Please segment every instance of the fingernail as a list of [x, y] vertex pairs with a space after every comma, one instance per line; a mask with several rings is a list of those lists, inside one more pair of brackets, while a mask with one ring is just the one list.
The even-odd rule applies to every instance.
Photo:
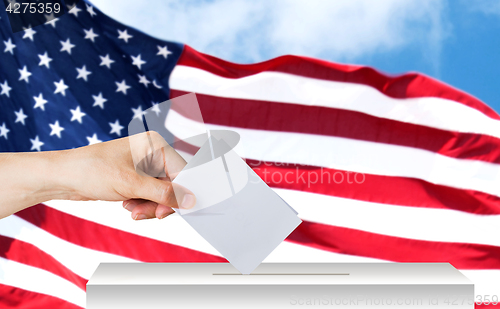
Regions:
[[194, 195], [188, 193], [186, 194], [185, 194], [182, 202], [180, 206], [181, 208], [185, 209], [189, 209], [193, 207], [194, 207], [195, 203], [196, 203], [196, 199]]
[[163, 219], [169, 215], [173, 213], [173, 211], [168, 211], [164, 213], [159, 216], [159, 219]]
[[144, 214], [139, 214], [141, 213], [137, 214], [136, 215], [134, 218], [134, 220], [140, 220], [145, 219], [148, 217]]
[[123, 204], [123, 208], [127, 209], [128, 211], [127, 206], [128, 206], [130, 202], [124, 202]]

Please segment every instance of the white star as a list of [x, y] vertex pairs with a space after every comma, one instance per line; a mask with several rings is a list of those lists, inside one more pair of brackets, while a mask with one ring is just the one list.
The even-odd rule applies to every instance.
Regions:
[[6, 126], [6, 125], [4, 122], [1, 127], [0, 125], [0, 137], [2, 137], [2, 136], [6, 139], [8, 139], [7, 135], [10, 131]]
[[29, 83], [29, 76], [33, 75], [32, 74], [32, 73], [28, 71], [26, 66], [24, 66], [22, 70], [18, 70], [20, 74], [20, 76], [19, 81], [23, 80], [27, 83]]
[[77, 79], [82, 78], [86, 81], [87, 81], [88, 74], [89, 75], [93, 73], [91, 72], [86, 70], [86, 66], [84, 65], [81, 69], [77, 68], [75, 69], [79, 72], [78, 73]]
[[137, 66], [140, 70], [142, 65], [143, 64], [147, 63], [141, 59], [141, 55], [140, 53], [137, 57], [131, 56], [132, 60], [133, 60], [132, 64]]
[[65, 84], [63, 79], [62, 79], [58, 82], [54, 82], [55, 86], [56, 84], [56, 89], [54, 93], [54, 94], [61, 93], [62, 93], [63, 96], [65, 96], [65, 90], [69, 88], [66, 84]]
[[126, 29], [123, 31], [121, 31], [118, 29], [119, 36], [118, 37], [119, 39], [123, 39], [127, 44], [128, 42], [128, 40], [134, 36], [128, 34], [127, 29]]
[[152, 103], [153, 105], [151, 109], [151, 111], [155, 112], [158, 117], [159, 115], [161, 112], [161, 111], [159, 107], [159, 104], [154, 102]]
[[83, 29], [85, 33], [85, 39], [89, 39], [93, 42], [95, 42], [94, 39], [99, 36], [95, 32], [94, 34], [93, 28], [88, 29], [90, 30]]
[[122, 92], [126, 95], [127, 94], [127, 90], [132, 87], [127, 85], [125, 80], [124, 79], [121, 83], [115, 82], [116, 86], [117, 84], [117, 88], [116, 92]]
[[98, 96], [92, 95], [94, 102], [93, 106], [98, 106], [102, 108], [100, 109], [104, 109], [104, 104], [107, 100], [102, 96], [102, 92], [101, 94], [100, 92]]
[[103, 142], [97, 138], [97, 134], [95, 132], [92, 137], [88, 137], [88, 136], [86, 137], [89, 143], [88, 145], [91, 145]]
[[40, 60], [39, 66], [45, 65], [48, 68], [50, 68], [50, 62], [53, 60], [48, 55], [46, 51], [43, 55], [39, 55], [37, 56], [41, 59]]
[[2, 89], [1, 93], [0, 94], [0, 95], [4, 95], [4, 94], [8, 97], [10, 97], [10, 92], [12, 89], [8, 84], [6, 79], [3, 84], [0, 84], [0, 86]]
[[40, 141], [38, 135], [37, 135], [35, 139], [30, 139], [30, 140], [32, 144], [31, 150], [34, 150], [41, 151], [41, 146], [45, 145], [44, 144], [44, 143]]
[[53, 28], [57, 28], [56, 27], [55, 23], [60, 19], [58, 17], [57, 19], [54, 15], [54, 13], [52, 13], [48, 15], [45, 15], [46, 20], [46, 24], [48, 24], [52, 25]]
[[70, 109], [70, 111], [72, 114], [71, 122], [77, 120], [81, 125], [82, 121], [82, 116], [83, 118], [86, 114], [81, 111], [80, 106], [77, 106], [77, 108], [73, 110], [74, 109]]
[[60, 51], [62, 52], [65, 51], [69, 53], [67, 54], [71, 54], [71, 49], [75, 47], [75, 45], [71, 44], [69, 37], [66, 41], [60, 41], [60, 42], [62, 45], [63, 46]]
[[78, 13], [83, 10], [79, 9], [76, 5], [71, 9], [69, 10], [69, 14], [70, 13], [76, 16], [77, 17], [78, 17]]
[[142, 120], [142, 116], [146, 114], [146, 112], [144, 111], [142, 111], [142, 107], [140, 104], [137, 109], [132, 108], [132, 110], [134, 114], [133, 118], [132, 119], [138, 118], [136, 119]]
[[118, 118], [115, 122], [116, 123], [110, 123], [108, 124], [112, 127], [111, 128], [110, 134], [115, 133], [119, 136], [121, 136], [121, 131], [124, 127], [120, 125]]
[[13, 49], [16, 48], [16, 45], [12, 43], [11, 39], [10, 37], [8, 41], [4, 41], [5, 47], [5, 48], [4, 52], [6, 53], [7, 52], [11, 52], [9, 53], [13, 54]]
[[145, 77], [147, 76], [143, 76], [138, 74], [139, 80], [140, 78], [139, 83], [140, 83], [144, 84], [147, 88], [148, 86], [148, 84], [152, 83]]
[[97, 15], [94, 11], [92, 6], [91, 6], [87, 4], [86, 3], [87, 9], [87, 10], [91, 16], [92, 17], [96, 15]]
[[101, 56], [98, 56], [101, 58], [101, 62], [100, 66], [103, 66], [104, 65], [108, 67], [109, 70], [111, 65], [111, 64], [115, 62], [115, 61], [109, 58], [109, 54], [108, 53], [105, 57]]
[[33, 36], [34, 36], [35, 33], [36, 35], [36, 31], [35, 31], [31, 28], [23, 28], [25, 29], [23, 39], [28, 38], [32, 41], [34, 40]]
[[59, 121], [57, 121], [53, 124], [48, 123], [51, 129], [51, 131], [50, 136], [55, 135], [59, 136], [57, 137], [60, 138], [61, 138], [61, 132], [65, 129], [59, 125]]
[[34, 108], [39, 108], [43, 110], [44, 112], [44, 105], [49, 102], [43, 98], [43, 94], [41, 92], [38, 97], [33, 97], [36, 103], [35, 102]]
[[29, 117], [25, 115], [22, 108], [19, 111], [19, 112], [14, 111], [14, 112], [16, 116], [16, 118], [15, 123], [20, 122], [24, 125], [25, 125], [25, 119]]
[[158, 46], [157, 46], [159, 51], [158, 51], [157, 55], [164, 56], [165, 60], [168, 56], [168, 55], [172, 53], [172, 52], [167, 49], [167, 46], [162, 47]]

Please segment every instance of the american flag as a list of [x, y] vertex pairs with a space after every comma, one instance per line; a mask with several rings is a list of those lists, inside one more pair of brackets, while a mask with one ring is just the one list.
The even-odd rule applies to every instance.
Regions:
[[[126, 136], [126, 126], [134, 118], [141, 118], [145, 110], [165, 100], [191, 92], [196, 93], [206, 123], [213, 129], [225, 128], [238, 132], [246, 142], [245, 156], [249, 165], [284, 199], [297, 211], [304, 222], [265, 261], [275, 262], [449, 262], [475, 282], [477, 295], [500, 295], [500, 116], [477, 98], [423, 75], [414, 73], [390, 77], [368, 67], [337, 64], [307, 57], [285, 56], [260, 63], [245, 65], [232, 63], [198, 52], [186, 45], [158, 40], [110, 19], [90, 4], [82, 1], [70, 13], [43, 25], [13, 35], [4, 10], [0, 15], [0, 37], [5, 47], [0, 53], [0, 152], [41, 151], [74, 148]], [[0, 308], [85, 308], [85, 284], [100, 262], [227, 262], [177, 215], [164, 220], [133, 221], [119, 203], [51, 201], [24, 210], [0, 221]]]

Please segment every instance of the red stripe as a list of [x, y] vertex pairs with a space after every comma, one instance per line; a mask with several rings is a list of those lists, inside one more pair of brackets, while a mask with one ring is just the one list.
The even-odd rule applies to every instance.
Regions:
[[390, 236], [353, 229], [327, 225], [308, 221], [304, 221], [286, 239], [291, 242], [319, 249], [338, 253], [372, 258], [397, 262], [413, 262], [418, 263], [431, 262], [435, 263], [448, 262], [458, 269], [500, 269], [500, 247], [477, 244], [442, 242], [427, 241]]
[[0, 284], [0, 308], [5, 309], [55, 309], [53, 308], [62, 309], [80, 309], [82, 308], [76, 305], [52, 296], [29, 291], [6, 285]]
[[[267, 162], [245, 159], [246, 163], [254, 170], [259, 177], [271, 187], [314, 193], [377, 203], [404, 206], [432, 208], [457, 210], [475, 214], [488, 215], [495, 215], [500, 214], [500, 198], [489, 194], [473, 190], [459, 189], [442, 185], [433, 184], [420, 179], [356, 173], [349, 171], [288, 163]], [[197, 152], [198, 148], [175, 138], [174, 148], [193, 155]]]
[[74, 273], [65, 266], [48, 254], [31, 244], [13, 238], [2, 236], [0, 234], [0, 257], [17, 262], [42, 269], [48, 271], [73, 283], [85, 291], [87, 280]]
[[126, 232], [67, 214], [41, 204], [38, 205], [28, 208], [16, 213], [18, 216], [56, 236], [72, 243], [78, 245], [91, 249], [118, 255], [145, 262], [227, 262], [224, 258], [156, 240]]
[[308, 192], [378, 203], [417, 207], [451, 209], [475, 214], [490, 215], [500, 215], [500, 198], [481, 192], [471, 190], [459, 189], [430, 183], [423, 180], [412, 178], [386, 176], [357, 173], [341, 170], [294, 164], [286, 164], [271, 162], [262, 162], [246, 159], [247, 164], [271, 187]]
[[[486, 135], [454, 132], [372, 116], [364, 113], [333, 108], [261, 101], [236, 99], [197, 94], [197, 98], [205, 123], [215, 124], [225, 126], [259, 130], [302, 133], [331, 136], [424, 149], [450, 157], [462, 159], [472, 159], [495, 163], [500, 163], [500, 139]], [[186, 92], [171, 89], [171, 98], [186, 94]], [[184, 113], [179, 111], [183, 116], [190, 117]], [[260, 115], [253, 117], [248, 117], [248, 115]]]
[[263, 71], [272, 71], [292, 74], [331, 81], [355, 83], [370, 86], [390, 97], [399, 98], [437, 97], [451, 100], [476, 109], [493, 119], [500, 119], [499, 115], [491, 108], [473, 96], [427, 76], [417, 73], [409, 73], [397, 76], [387, 76], [370, 67], [338, 64], [322, 60], [300, 56], [285, 55], [264, 62], [252, 64], [237, 64], [225, 61], [196, 51], [185, 44], [183, 52], [177, 64], [198, 68], [226, 78], [239, 78], [259, 73]]

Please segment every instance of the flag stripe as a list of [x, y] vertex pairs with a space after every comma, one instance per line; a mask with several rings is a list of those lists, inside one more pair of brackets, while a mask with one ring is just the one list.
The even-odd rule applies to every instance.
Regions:
[[[176, 214], [171, 215], [163, 220], [148, 220], [143, 222], [130, 220], [129, 213], [124, 211], [121, 207], [112, 207], [120, 202], [108, 202], [98, 201], [91, 204], [77, 201], [48, 201], [47, 206], [86, 220], [93, 221], [100, 224], [161, 241], [183, 246], [198, 251], [219, 255], [207, 242], [186, 223], [183, 218]], [[265, 261], [272, 262], [375, 262], [383, 262], [385, 261], [365, 258], [361, 257], [330, 253], [330, 252], [287, 242], [279, 244], [277, 249], [272, 252]]]
[[[475, 109], [494, 119], [500, 119], [499, 115], [491, 108], [473, 96], [439, 81], [418, 73], [409, 73], [393, 77], [385, 75], [370, 67], [338, 64], [327, 61], [300, 56], [285, 55], [264, 62], [252, 64], [236, 64], [205, 54], [196, 51], [185, 44], [183, 51], [177, 65], [196, 67], [220, 76], [233, 79], [250, 76], [265, 71], [286, 73], [318, 79], [364, 85], [370, 86], [387, 96], [394, 98], [438, 97], [457, 102]], [[170, 87], [176, 89], [181, 89], [174, 87]]]
[[0, 295], [5, 296], [0, 298], [0, 307], [4, 309], [55, 309], [53, 308], [62, 309], [81, 309], [82, 307], [56, 297], [51, 296], [30, 291], [2, 284], [0, 284]]
[[[204, 122], [223, 126], [262, 130], [314, 134], [347, 138], [417, 148], [460, 159], [472, 159], [495, 163], [500, 163], [500, 140], [492, 136], [468, 133], [452, 132], [404, 122], [381, 118], [358, 112], [343, 109], [263, 101], [228, 98], [199, 94], [197, 96]], [[171, 90], [171, 99], [188, 93], [183, 91]], [[248, 117], [248, 115], [267, 115], [264, 117]], [[182, 115], [189, 118], [184, 111], [177, 111]]]
[[[363, 233], [376, 235], [377, 229], [384, 228], [386, 233], [385, 237], [399, 236], [406, 235], [405, 239], [414, 238], [436, 240], [440, 243], [452, 243], [456, 238], [461, 239], [455, 233], [465, 226], [480, 227], [486, 231], [497, 228], [499, 218], [494, 218], [496, 222], [488, 222], [487, 217], [463, 214], [458, 212], [432, 210], [426, 213], [419, 214], [415, 209], [402, 207], [400, 212], [394, 211], [394, 216], [387, 218], [386, 214], [393, 212], [395, 206], [383, 208], [387, 205], [378, 205], [371, 203], [356, 207], [356, 201], [345, 200], [346, 205], [341, 205], [342, 200], [309, 193], [285, 190], [276, 190], [281, 197], [297, 210], [301, 219], [314, 220], [325, 226], [332, 226], [336, 224], [346, 224], [349, 229], [364, 229]], [[477, 248], [483, 252], [493, 246], [475, 245], [471, 244], [467, 245], [462, 244], [466, 247]], [[491, 237], [485, 241], [498, 242], [495, 238], [496, 233], [490, 231]], [[413, 252], [401, 251], [409, 259]], [[467, 237], [472, 241], [477, 240], [481, 242], [483, 238], [473, 239], [473, 235]], [[369, 224], [368, 219], [375, 219], [375, 223]], [[309, 201], [309, 204], [301, 205], [301, 201]], [[179, 225], [179, 233], [183, 232], [182, 225]], [[341, 253], [355, 255], [357, 254], [342, 251]], [[421, 244], [427, 241], [416, 239]], [[491, 255], [499, 248], [494, 247]], [[466, 215], [463, 219], [457, 214]], [[374, 258], [384, 259], [382, 257], [370, 256]], [[333, 208], [334, 212], [324, 208]], [[430, 244], [436, 243], [429, 240]], [[370, 207], [375, 209], [369, 211]], [[421, 226], [427, 227], [423, 230]], [[365, 211], [366, 215], [361, 216]], [[321, 217], [322, 213], [327, 214]], [[464, 230], [461, 234], [467, 233]], [[420, 218], [428, 218], [423, 220]]]
[[[38, 248], [56, 259], [63, 264], [70, 270], [79, 276], [88, 279], [95, 270], [101, 261], [131, 262], [134, 260], [126, 259], [116, 255], [112, 255], [99, 251], [91, 250], [55, 236], [48, 231], [34, 225], [19, 217], [20, 213], [16, 214], [3, 219], [0, 225], [0, 234], [6, 237], [15, 238], [19, 240], [30, 244]], [[80, 236], [85, 238], [85, 235]]]
[[81, 307], [85, 307], [85, 291], [72, 283], [64, 279], [45, 270], [20, 263], [0, 257], [0, 269], [2, 269], [2, 273], [0, 275], [0, 285], [6, 285], [34, 292], [53, 296]]
[[[300, 218], [308, 220], [308, 228], [312, 229], [310, 236], [317, 235], [324, 235], [333, 242], [326, 246], [317, 246], [312, 240], [299, 242], [292, 236], [291, 240], [299, 244], [323, 250], [327, 250], [350, 255], [356, 255], [402, 262], [408, 261], [414, 257], [420, 261], [431, 260], [432, 254], [441, 254], [441, 262], [451, 252], [454, 257], [459, 250], [463, 250], [464, 254], [456, 256], [454, 261], [458, 261], [461, 268], [477, 270], [480, 265], [500, 269], [500, 248], [492, 246], [452, 242], [453, 237], [457, 237], [456, 232], [466, 226], [481, 226], [486, 231], [497, 228], [499, 218], [494, 222], [483, 221], [475, 224], [472, 218], [469, 224], [463, 224], [464, 220], [451, 216], [455, 213], [449, 211], [433, 212], [419, 214], [410, 208], [400, 208], [404, 211], [399, 213], [395, 210], [393, 218], [385, 215], [394, 209], [385, 209], [371, 203], [366, 203], [366, 208], [356, 207], [355, 201], [345, 201], [347, 205], [342, 205], [339, 198], [335, 202], [323, 200], [333, 198], [297, 191], [275, 190], [281, 197], [297, 210]], [[345, 245], [360, 235], [365, 237], [361, 241], [371, 238], [379, 241], [368, 247], [374, 249], [372, 254], [362, 254]], [[379, 250], [375, 250], [380, 241], [388, 251], [394, 251], [395, 256], [377, 255]], [[399, 242], [402, 238], [407, 241], [410, 248], [415, 241], [416, 250], [401, 250]], [[488, 260], [487, 264], [478, 263], [473, 257], [480, 254]], [[393, 236], [389, 234], [404, 235], [412, 232], [417, 239]], [[414, 254], [427, 244], [429, 248], [420, 255]], [[491, 233], [490, 241], [499, 242], [495, 238], [498, 233]], [[375, 233], [377, 229], [383, 229], [390, 235]], [[316, 243], [326, 244], [321, 236]], [[344, 231], [357, 231], [353, 236]], [[335, 226], [332, 224], [341, 224], [348, 225], [348, 227]], [[477, 221], [488, 217], [477, 216]], [[183, 232], [182, 225], [179, 225], [179, 233]], [[441, 241], [420, 240], [428, 238]], [[301, 204], [301, 201], [309, 201], [309, 204]], [[333, 208], [334, 212], [324, 209]], [[467, 215], [467, 219], [476, 215]], [[439, 250], [435, 252], [437, 246], [441, 246]], [[480, 242], [484, 239], [475, 239]], [[369, 212], [370, 207], [375, 208]], [[370, 219], [375, 222], [370, 224]]]
[[348, 171], [311, 166], [307, 166], [295, 164], [282, 164], [274, 162], [262, 162], [247, 159], [246, 161], [249, 165], [270, 187], [308, 192], [358, 200], [379, 203], [394, 205], [444, 209], [457, 210], [469, 213], [487, 215], [500, 215], [500, 198], [477, 191], [458, 189], [440, 185], [436, 185], [419, 179], [367, 174], [356, 174]]
[[[122, 231], [73, 216], [59, 211], [42, 204], [39, 204], [17, 213], [18, 216], [56, 236], [74, 244], [98, 251], [105, 252], [145, 262], [223, 262], [227, 260], [219, 257], [163, 242]], [[65, 222], [71, 226], [77, 226], [86, 233], [74, 233], [65, 228], [60, 222]], [[186, 257], [189, 257], [189, 261], [186, 261]], [[106, 238], [101, 236], [106, 234]]]
[[428, 97], [405, 99], [396, 99], [388, 97], [369, 86], [341, 82], [327, 81], [276, 72], [263, 72], [239, 79], [232, 79], [221, 77], [197, 68], [178, 65], [173, 71], [170, 78], [171, 89], [228, 98], [263, 101], [343, 109], [365, 113], [372, 116], [436, 128], [456, 132], [484, 134], [499, 137], [500, 121], [489, 117], [475, 109], [446, 99]]
[[500, 248], [482, 245], [474, 245], [463, 243], [432, 242], [370, 233], [358, 230], [304, 221], [286, 240], [314, 247], [319, 249], [346, 254], [370, 257], [397, 262], [448, 262], [458, 269], [500, 269]]
[[[392, 236], [429, 241], [454, 242], [489, 245], [491, 246], [500, 247], [500, 240], [498, 236], [500, 231], [500, 215], [494, 215], [488, 216], [471, 214], [457, 211], [442, 209], [407, 207], [373, 203], [291, 190], [275, 189], [278, 194], [294, 208], [302, 219], [324, 224], [343, 227]], [[470, 230], [479, 231], [483, 233], [471, 233]]]
[[63, 213], [102, 225], [150, 239], [154, 239], [161, 242], [187, 248], [214, 256], [222, 256], [210, 244], [193, 229], [188, 225], [182, 217], [175, 213], [162, 220], [150, 220], [136, 221], [131, 219], [130, 212], [124, 210], [121, 206], [121, 202], [114, 202], [96, 201], [90, 204], [83, 201], [68, 201], [55, 200], [44, 203], [44, 205]]
[[[207, 128], [211, 130], [231, 130], [236, 132], [241, 136], [241, 141], [235, 149], [240, 156], [259, 161], [300, 164], [339, 169], [359, 173], [421, 179], [431, 183], [486, 193], [496, 196], [500, 196], [500, 165], [484, 162], [451, 158], [427, 151], [413, 148], [334, 137], [309, 134], [282, 132], [271, 131], [247, 129], [207, 124]], [[166, 122], [167, 128], [174, 135], [179, 137], [196, 135], [200, 124], [185, 117], [174, 111], [170, 111]]]
[[[420, 179], [367, 174], [356, 174], [349, 171], [289, 163], [283, 164], [279, 162], [259, 161], [245, 158], [246, 163], [271, 187], [321, 194], [364, 201], [394, 205], [431, 208], [437, 208], [464, 211], [469, 213], [487, 215], [500, 214], [500, 198], [477, 191], [459, 189], [433, 184]], [[175, 137], [174, 149], [188, 160], [200, 149]]]
[[56, 259], [33, 245], [10, 237], [0, 236], [0, 248], [3, 250], [0, 253], [0, 257], [20, 263], [28, 265], [46, 270], [71, 282], [79, 287], [83, 290], [85, 290], [87, 279], [80, 277], [70, 270]]

